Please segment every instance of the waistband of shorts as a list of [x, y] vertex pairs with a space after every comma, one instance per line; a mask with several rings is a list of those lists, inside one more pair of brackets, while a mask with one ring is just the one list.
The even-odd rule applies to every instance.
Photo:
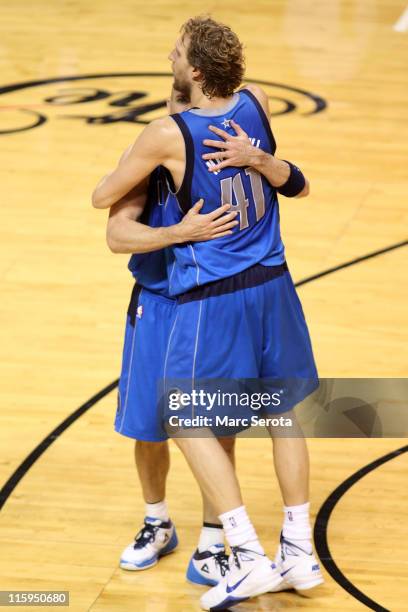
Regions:
[[155, 301], [166, 303], [170, 305], [175, 305], [176, 299], [171, 297], [167, 297], [163, 295], [148, 289], [143, 286], [136, 283], [137, 286], [140, 287], [139, 298], [139, 302], [141, 296], [146, 297]]
[[281, 264], [274, 266], [267, 266], [258, 263], [232, 276], [221, 279], [204, 284], [179, 295], [177, 299], [178, 304], [182, 304], [211, 297], [223, 295], [261, 285], [271, 280], [279, 277], [288, 272], [288, 267], [286, 261]]
[[131, 325], [134, 326], [136, 320], [137, 312], [141, 297], [151, 300], [174, 307], [176, 304], [176, 300], [173, 298], [168, 298], [160, 294], [151, 291], [145, 288], [136, 282], [133, 288], [129, 305], [128, 307], [127, 314], [129, 316]]

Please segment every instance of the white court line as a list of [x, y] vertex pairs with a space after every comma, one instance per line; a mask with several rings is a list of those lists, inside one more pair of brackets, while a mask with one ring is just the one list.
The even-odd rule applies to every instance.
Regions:
[[404, 32], [408, 30], [408, 6], [403, 13], [394, 25], [393, 27], [394, 31], [400, 32]]

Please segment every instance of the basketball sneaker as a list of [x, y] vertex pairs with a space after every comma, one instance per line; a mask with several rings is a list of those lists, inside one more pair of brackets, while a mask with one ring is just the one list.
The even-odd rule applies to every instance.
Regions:
[[249, 598], [271, 591], [281, 583], [282, 579], [275, 565], [267, 556], [248, 549], [233, 546], [229, 562], [230, 570], [222, 581], [203, 595], [200, 600], [202, 609], [211, 611], [224, 610]]
[[291, 541], [285, 539], [281, 533], [279, 546], [275, 561], [283, 581], [274, 591], [279, 591], [289, 589], [295, 589], [298, 591], [309, 590], [323, 583], [324, 579], [321, 573], [319, 564], [313, 552], [309, 553]]
[[151, 517], [145, 517], [143, 527], [136, 536], [134, 542], [125, 548], [121, 555], [120, 564], [120, 568], [128, 570], [144, 570], [153, 566], [158, 562], [159, 558], [174, 551], [178, 544], [178, 540], [175, 528], [171, 521], [164, 522], [159, 519], [155, 519]]
[[228, 557], [223, 544], [217, 544], [209, 547], [207, 551], [201, 552], [197, 549], [191, 558], [187, 571], [186, 576], [189, 581], [196, 584], [211, 586], [217, 585], [226, 575], [229, 570]]

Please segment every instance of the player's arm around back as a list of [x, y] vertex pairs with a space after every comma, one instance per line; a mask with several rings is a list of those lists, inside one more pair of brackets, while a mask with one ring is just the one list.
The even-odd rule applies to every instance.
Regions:
[[117, 202], [151, 174], [154, 168], [166, 162], [171, 156], [171, 145], [174, 137], [175, 123], [169, 117], [155, 120], [146, 127], [136, 140], [133, 145], [124, 152], [115, 170], [103, 177], [97, 185], [92, 195], [92, 205], [96, 208], [108, 208]]
[[203, 144], [215, 148], [216, 152], [203, 154], [203, 159], [219, 162], [208, 166], [209, 172], [217, 172], [226, 167], [252, 167], [262, 174], [279, 193], [288, 197], [306, 197], [309, 193], [309, 182], [297, 166], [285, 160], [281, 160], [253, 145], [248, 136], [237, 123], [231, 120], [229, 125], [236, 131], [236, 137], [214, 126], [209, 126], [209, 130], [221, 137], [223, 140], [204, 139]]
[[151, 227], [138, 221], [145, 206], [147, 195], [147, 181], [135, 188], [110, 208], [106, 234], [107, 244], [113, 253], [131, 254], [136, 253], [140, 254], [151, 252], [177, 244], [200, 241], [211, 240], [231, 234], [233, 229], [238, 223], [235, 219], [238, 213], [234, 211], [228, 212], [230, 205], [226, 204], [208, 214], [199, 214], [203, 204], [203, 200], [199, 200], [188, 212], [179, 223], [168, 227]]
[[[281, 160], [259, 149], [258, 154], [254, 152], [256, 159], [254, 167], [265, 176], [272, 186], [279, 188], [284, 186], [291, 177], [292, 172], [297, 173], [298, 168], [285, 160]], [[249, 90], [255, 96], [262, 107], [269, 121], [270, 117], [269, 99], [265, 91], [259, 86], [255, 84], [248, 84], [245, 88]], [[299, 198], [308, 196], [310, 192], [310, 184], [308, 179], [302, 173], [302, 177], [294, 176], [298, 183], [303, 177], [304, 181], [304, 187], [295, 195], [290, 195], [287, 197], [294, 197]], [[290, 191], [283, 194], [287, 195]]]

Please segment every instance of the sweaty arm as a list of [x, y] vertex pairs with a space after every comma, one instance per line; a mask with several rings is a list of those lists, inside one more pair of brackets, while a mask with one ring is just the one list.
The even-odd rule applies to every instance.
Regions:
[[109, 248], [115, 253], [146, 253], [158, 250], [172, 245], [186, 242], [210, 240], [224, 236], [232, 233], [232, 229], [238, 223], [235, 219], [237, 212], [227, 213], [230, 205], [226, 204], [207, 214], [199, 214], [203, 204], [203, 200], [199, 200], [188, 212], [179, 223], [171, 226], [154, 228], [138, 221], [145, 207], [148, 181], [146, 180], [133, 189], [110, 208], [106, 235]]
[[108, 208], [117, 202], [150, 175], [154, 168], [162, 164], [166, 165], [172, 157], [172, 144], [177, 135], [178, 128], [172, 119], [167, 117], [151, 122], [143, 131], [136, 140], [134, 144], [125, 151], [115, 169], [100, 180], [92, 195], [92, 205], [96, 208]]

